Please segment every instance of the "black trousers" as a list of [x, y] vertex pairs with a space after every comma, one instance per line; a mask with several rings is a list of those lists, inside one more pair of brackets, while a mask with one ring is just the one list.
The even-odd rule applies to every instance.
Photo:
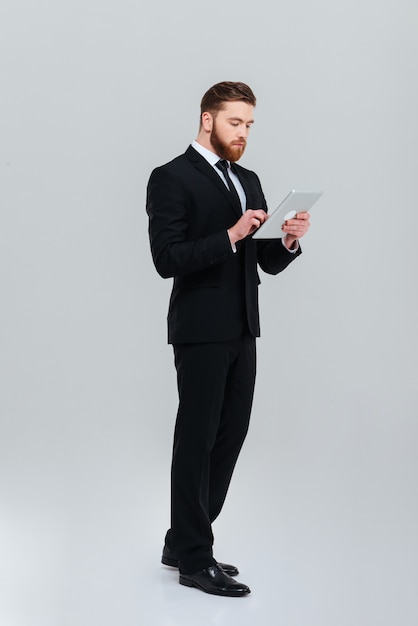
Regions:
[[173, 345], [177, 372], [179, 405], [174, 435], [171, 481], [171, 527], [166, 536], [166, 543], [179, 557], [179, 568], [182, 573], [194, 573], [216, 563], [212, 553], [213, 537], [211, 525], [222, 509], [236, 462], [248, 429], [253, 397], [256, 369], [256, 353], [255, 338], [246, 333], [237, 339], [228, 342]]

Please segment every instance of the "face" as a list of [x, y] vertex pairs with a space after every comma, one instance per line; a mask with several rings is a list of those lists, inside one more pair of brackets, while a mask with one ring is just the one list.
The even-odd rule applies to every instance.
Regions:
[[253, 120], [254, 107], [247, 103], [239, 101], [226, 102], [223, 110], [218, 111], [216, 115], [212, 117], [212, 129], [210, 135], [210, 142], [213, 149], [219, 156], [233, 162], [238, 161], [244, 152], [246, 147], [247, 139]]

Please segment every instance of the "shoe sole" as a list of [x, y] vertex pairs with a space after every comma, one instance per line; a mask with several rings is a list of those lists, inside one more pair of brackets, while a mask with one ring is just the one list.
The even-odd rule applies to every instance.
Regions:
[[250, 590], [246, 591], [224, 591], [215, 589], [211, 590], [206, 589], [199, 585], [180, 575], [179, 578], [179, 584], [189, 587], [193, 587], [198, 589], [204, 592], [209, 594], [216, 595], [231, 597], [242, 597], [247, 595], [252, 592]]

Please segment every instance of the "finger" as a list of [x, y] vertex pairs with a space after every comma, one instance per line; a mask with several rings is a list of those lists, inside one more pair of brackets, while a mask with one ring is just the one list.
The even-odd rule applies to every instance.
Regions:
[[259, 219], [261, 222], [262, 223], [266, 220], [268, 216], [266, 212], [262, 209], [252, 210], [253, 216], [253, 217]]
[[282, 230], [288, 234], [290, 234], [296, 236], [301, 236], [306, 233], [310, 225], [306, 223], [307, 222], [297, 224], [297, 221], [293, 221], [295, 222], [285, 224], [282, 229]]
[[259, 227], [261, 225], [259, 220], [253, 219], [250, 225], [248, 234], [251, 234], [255, 232]]
[[293, 219], [285, 221], [285, 225], [290, 227], [292, 228], [303, 229], [308, 228], [310, 224], [307, 220], [302, 220]]

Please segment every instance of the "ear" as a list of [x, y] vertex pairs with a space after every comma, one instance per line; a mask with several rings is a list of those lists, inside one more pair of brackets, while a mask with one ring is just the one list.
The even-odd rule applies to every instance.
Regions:
[[205, 131], [209, 132], [212, 130], [213, 124], [213, 119], [212, 115], [208, 112], [203, 112], [201, 116], [201, 120], [202, 126]]

